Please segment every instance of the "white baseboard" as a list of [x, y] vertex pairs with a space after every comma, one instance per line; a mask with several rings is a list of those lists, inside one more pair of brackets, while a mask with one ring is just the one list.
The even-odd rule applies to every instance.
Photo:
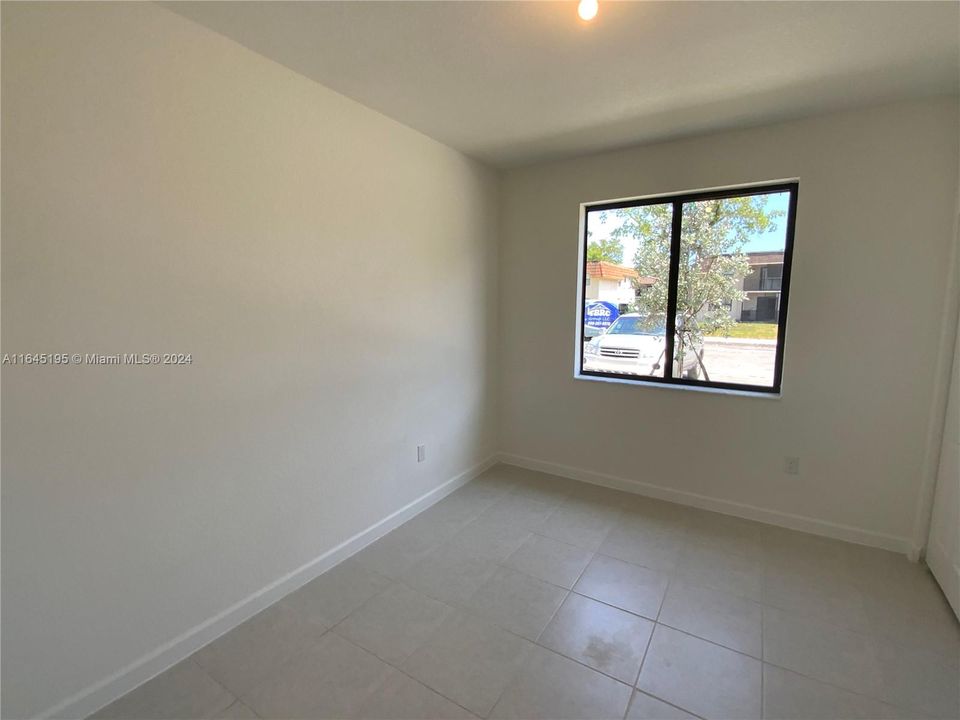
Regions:
[[641, 495], [795, 530], [907, 554], [912, 559], [920, 553], [908, 538], [879, 533], [855, 527], [692, 493], [575, 467], [502, 452], [498, 457], [500, 462], [592, 484]]
[[275, 602], [320, 575], [461, 487], [496, 463], [496, 455], [468, 469], [333, 548], [173, 639], [100, 681], [91, 685], [40, 714], [38, 718], [84, 718], [154, 677]]
[[939, 540], [929, 543], [926, 552], [926, 562], [941, 588], [956, 616], [960, 620], [960, 567], [955, 562]]

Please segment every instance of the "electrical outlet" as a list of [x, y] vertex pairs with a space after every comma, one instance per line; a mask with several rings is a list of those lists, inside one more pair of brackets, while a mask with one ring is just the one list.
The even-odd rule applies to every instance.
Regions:
[[787, 474], [798, 475], [800, 471], [800, 459], [797, 457], [793, 457], [787, 456], [784, 461], [784, 472]]
[[424, 462], [426, 458], [426, 445], [417, 445], [417, 462], [420, 463]]

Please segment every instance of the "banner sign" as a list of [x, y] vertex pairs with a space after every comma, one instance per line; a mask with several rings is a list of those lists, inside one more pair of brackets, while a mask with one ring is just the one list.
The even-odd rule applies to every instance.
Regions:
[[593, 301], [586, 305], [584, 313], [584, 324], [590, 327], [605, 330], [618, 318], [619, 314], [618, 307], [608, 301]]

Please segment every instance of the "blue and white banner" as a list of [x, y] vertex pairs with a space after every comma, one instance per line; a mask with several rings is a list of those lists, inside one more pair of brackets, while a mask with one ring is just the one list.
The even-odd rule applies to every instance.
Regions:
[[584, 324], [601, 330], [605, 330], [618, 318], [619, 314], [618, 307], [608, 301], [594, 301], [589, 303], [585, 306], [584, 315]]

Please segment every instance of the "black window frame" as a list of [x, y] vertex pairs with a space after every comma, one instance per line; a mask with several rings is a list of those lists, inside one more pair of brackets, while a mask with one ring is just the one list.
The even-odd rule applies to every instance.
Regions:
[[[641, 197], [623, 200], [585, 203], [581, 205], [580, 272], [582, 277], [578, 307], [577, 352], [577, 377], [607, 379], [636, 384], [656, 384], [698, 388], [740, 391], [751, 393], [781, 395], [784, 356], [799, 185], [797, 180]], [[682, 205], [689, 202], [780, 193], [789, 193], [779, 308], [778, 326], [773, 385], [769, 386], [673, 377], [673, 355], [676, 330], [677, 291], [678, 286], [682, 217]], [[588, 213], [601, 211], [672, 203], [672, 223], [668, 286], [665, 349], [664, 376], [634, 376], [623, 374], [584, 370], [584, 345], [583, 338], [588, 242]]]

